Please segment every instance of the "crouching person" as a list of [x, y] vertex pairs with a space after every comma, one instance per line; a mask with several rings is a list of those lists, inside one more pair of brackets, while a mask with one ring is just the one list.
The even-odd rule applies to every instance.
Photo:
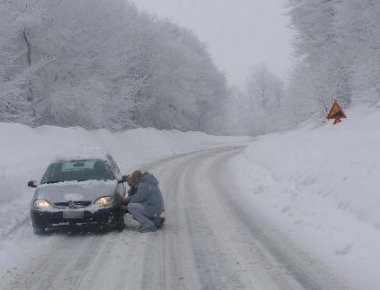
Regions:
[[135, 189], [135, 194], [128, 196], [126, 202], [128, 211], [136, 221], [140, 223], [141, 227], [139, 228], [140, 232], [153, 232], [162, 227], [164, 220], [161, 216], [164, 210], [164, 203], [158, 184], [158, 180], [151, 174], [147, 172], [143, 174], [139, 171], [135, 171], [132, 175], [129, 176], [129, 182]]

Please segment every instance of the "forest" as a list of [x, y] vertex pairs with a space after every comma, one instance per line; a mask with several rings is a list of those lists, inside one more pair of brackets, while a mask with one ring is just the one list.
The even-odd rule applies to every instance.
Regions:
[[104, 129], [119, 131], [140, 127], [187, 131], [200, 131], [220, 135], [258, 135], [293, 128], [312, 118], [322, 120], [333, 100], [337, 100], [345, 107], [377, 104], [380, 100], [380, 2], [375, 0], [288, 0], [284, 10], [289, 16], [295, 35], [293, 42], [296, 62], [289, 72], [288, 80], [283, 80], [265, 64], [253, 69], [245, 88], [238, 88], [228, 84], [225, 75], [214, 62], [206, 46], [189, 30], [171, 22], [140, 11], [133, 4], [123, 0], [108, 1], [104, 0], [2, 0], [0, 4], [0, 122], [17, 122], [31, 126], [52, 125], [65, 127], [78, 126], [88, 129]]
[[138, 11], [134, 5], [123, 0], [106, 1], [102, 0], [38, 0], [34, 1], [20, 0], [0, 1], [0, 78], [1, 82], [0, 101], [0, 121], [18, 122], [32, 126], [48, 125], [67, 126], [79, 126], [89, 129], [105, 128], [113, 131], [117, 131], [139, 127], [154, 127], [160, 129], [194, 130], [212, 132], [217, 131], [218, 120], [225, 114], [219, 113], [228, 95], [225, 76], [217, 70], [203, 44], [189, 31], [165, 20], [161, 20]]
[[362, 105], [367, 106], [375, 106], [380, 100], [380, 1], [373, 0], [287, 0], [286, 12], [290, 17], [291, 25], [295, 33], [294, 44], [296, 62], [293, 68], [289, 73], [289, 80], [286, 84], [264, 65], [255, 69], [248, 80], [246, 89], [242, 92], [236, 89], [234, 103], [239, 108], [233, 117], [235, 124], [243, 124], [241, 134], [247, 134], [258, 135], [296, 127], [311, 119], [318, 121], [325, 120], [328, 110], [335, 99], [345, 108]]

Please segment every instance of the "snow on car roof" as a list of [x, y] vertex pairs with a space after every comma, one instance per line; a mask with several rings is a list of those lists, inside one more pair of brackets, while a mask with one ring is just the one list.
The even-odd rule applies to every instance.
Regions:
[[70, 154], [63, 156], [56, 156], [53, 161], [56, 162], [66, 161], [77, 160], [93, 159], [108, 160], [110, 155], [107, 151], [98, 147], [90, 147], [86, 148], [85, 152], [74, 152]]

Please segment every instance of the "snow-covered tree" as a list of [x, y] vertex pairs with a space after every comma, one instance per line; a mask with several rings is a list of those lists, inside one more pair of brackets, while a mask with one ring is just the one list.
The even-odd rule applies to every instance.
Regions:
[[38, 25], [44, 12], [46, 1], [40, 0], [33, 1], [36, 5], [36, 7], [29, 5], [31, 1], [23, 0], [7, 1], [5, 0], [0, 2], [0, 79], [1, 86], [0, 93], [0, 120], [19, 121], [26, 123], [33, 123], [39, 114], [37, 107], [42, 100], [34, 94], [33, 85], [38, 73], [45, 67], [47, 62], [35, 61], [35, 48], [30, 41], [30, 34], [32, 29]]
[[297, 110], [312, 113], [317, 113], [324, 116], [335, 98], [346, 107], [352, 103], [378, 102], [380, 98], [380, 2], [372, 0], [288, 0], [292, 24], [298, 33], [294, 43], [296, 48], [299, 64], [292, 78], [289, 88], [287, 104], [297, 104]]
[[[304, 70], [307, 68], [307, 73], [309, 80], [305, 89], [306, 91], [300, 93], [306, 95], [312, 92], [313, 97], [317, 100], [318, 108], [313, 108], [324, 114], [327, 110], [333, 99], [338, 99], [345, 105], [349, 105], [351, 96], [350, 79], [350, 72], [346, 62], [346, 58], [345, 52], [340, 45], [339, 38], [335, 28], [336, 6], [339, 0], [289, 0], [291, 9], [290, 12], [292, 24], [297, 30], [297, 35], [295, 41], [296, 51]], [[302, 87], [296, 83], [300, 80], [304, 82], [303, 78], [293, 78], [293, 85], [299, 88]]]
[[247, 87], [247, 93], [250, 98], [252, 98], [253, 102], [258, 105], [264, 109], [271, 110], [275, 107], [279, 107], [281, 103], [281, 99], [283, 96], [284, 83], [275, 75], [264, 65], [258, 67], [253, 71], [248, 80]]
[[192, 33], [169, 22], [160, 20], [139, 11], [134, 5], [124, 0], [64, 0], [5, 0], [0, 3], [0, 46], [0, 76], [1, 80], [0, 103], [0, 120], [20, 122], [34, 126], [45, 124], [64, 126], [82, 126], [88, 128], [107, 128], [113, 130], [120, 130], [142, 126], [151, 126], [163, 129], [200, 130], [211, 132], [220, 132], [223, 128], [223, 115], [221, 114], [228, 92], [224, 76], [218, 71], [204, 47]]
[[352, 96], [353, 100], [357, 103], [366, 102], [378, 102], [380, 99], [380, 10], [380, 2], [373, 0], [346, 0], [337, 2], [336, 31], [340, 38], [341, 46], [345, 49], [347, 57], [347, 65], [349, 65], [352, 76], [352, 87], [353, 91]]
[[251, 126], [251, 133], [255, 134], [262, 134], [278, 130], [279, 122], [278, 122], [282, 104], [282, 100], [284, 96], [284, 85], [283, 81], [268, 69], [264, 64], [254, 69], [247, 81], [247, 88], [246, 90], [248, 114], [250, 114]]

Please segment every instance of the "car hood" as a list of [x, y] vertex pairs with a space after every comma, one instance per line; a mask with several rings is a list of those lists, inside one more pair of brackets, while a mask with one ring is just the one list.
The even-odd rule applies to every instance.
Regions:
[[90, 201], [94, 202], [98, 198], [104, 196], [111, 195], [115, 192], [117, 185], [117, 181], [97, 181], [93, 181], [77, 182], [66, 182], [54, 184], [45, 184], [38, 186], [37, 191], [36, 189], [35, 199], [44, 199], [52, 203], [72, 201]]

